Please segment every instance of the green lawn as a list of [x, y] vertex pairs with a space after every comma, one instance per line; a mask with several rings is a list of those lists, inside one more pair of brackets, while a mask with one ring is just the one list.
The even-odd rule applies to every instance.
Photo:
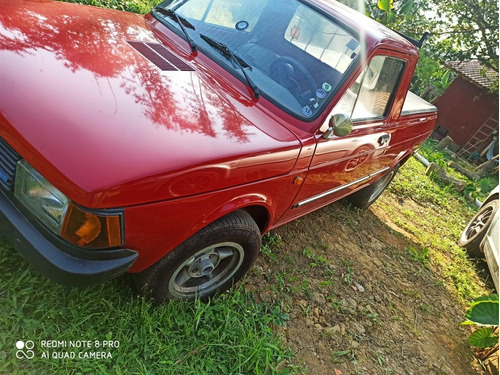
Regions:
[[469, 301], [484, 292], [484, 287], [477, 279], [477, 270], [470, 261], [465, 251], [457, 245], [457, 240], [469, 219], [473, 216], [477, 208], [471, 203], [467, 202], [465, 198], [450, 187], [433, 180], [425, 175], [425, 167], [412, 157], [400, 170], [398, 174], [389, 187], [388, 192], [392, 193], [397, 199], [410, 199], [416, 203], [415, 211], [401, 209], [396, 205], [382, 204], [386, 197], [382, 196], [380, 201], [376, 203], [390, 216], [396, 225], [412, 235], [414, 241], [420, 246], [429, 251], [430, 265], [441, 277], [445, 283], [464, 305]]
[[[69, 288], [51, 282], [34, 271], [8, 244], [0, 243], [0, 266], [2, 270], [0, 306], [0, 374], [32, 373], [45, 374], [222, 374], [288, 374], [294, 372], [287, 361], [291, 354], [281, 347], [279, 339], [271, 331], [272, 325], [282, 323], [279, 307], [253, 303], [250, 295], [241, 289], [230, 295], [225, 295], [210, 303], [184, 303], [174, 302], [159, 306], [154, 306], [131, 292], [128, 278], [124, 277], [97, 287], [85, 289]], [[30, 341], [35, 343], [33, 359], [16, 359], [16, 341]], [[69, 348], [70, 342], [92, 342], [91, 348]], [[104, 359], [82, 358], [78, 356], [90, 356], [92, 352], [105, 352]], [[113, 348], [103, 348], [104, 341], [113, 341]], [[57, 359], [52, 356], [66, 356], [76, 357]], [[56, 340], [58, 348], [48, 348]]]

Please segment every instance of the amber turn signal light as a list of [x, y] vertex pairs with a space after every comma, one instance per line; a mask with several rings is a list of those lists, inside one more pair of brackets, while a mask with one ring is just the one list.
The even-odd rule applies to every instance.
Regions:
[[99, 214], [87, 211], [71, 203], [70, 203], [67, 210], [64, 222], [61, 229], [60, 236], [70, 242], [82, 247], [89, 248], [106, 248], [119, 246], [123, 244], [121, 226], [121, 215], [113, 214], [109, 215]]

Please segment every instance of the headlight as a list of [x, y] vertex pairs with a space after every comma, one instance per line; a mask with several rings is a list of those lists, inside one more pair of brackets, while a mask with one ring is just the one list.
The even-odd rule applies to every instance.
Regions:
[[73, 203], [61, 192], [51, 184], [23, 159], [17, 165], [16, 173], [15, 188], [14, 192], [17, 199], [32, 212], [34, 216], [48, 227], [51, 231], [72, 243], [82, 247], [98, 249], [119, 246], [123, 244], [122, 223], [122, 213], [117, 211], [109, 212], [91, 212]]
[[22, 160], [17, 164], [15, 184], [15, 197], [30, 210], [33, 214], [37, 218], [56, 234], [60, 231], [65, 214], [69, 203], [69, 199], [52, 185], [24, 160]]

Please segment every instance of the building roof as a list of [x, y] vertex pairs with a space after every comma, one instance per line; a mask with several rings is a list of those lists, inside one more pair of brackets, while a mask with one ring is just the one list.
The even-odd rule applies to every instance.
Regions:
[[457, 72], [459, 74], [465, 77], [465, 78], [479, 86], [488, 90], [498, 81], [499, 77], [499, 73], [496, 71], [483, 65], [477, 60], [471, 60], [467, 61], [452, 61], [447, 63], [446, 65]]

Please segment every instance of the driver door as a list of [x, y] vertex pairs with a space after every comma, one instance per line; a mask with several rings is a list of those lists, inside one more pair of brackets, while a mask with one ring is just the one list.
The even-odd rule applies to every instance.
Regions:
[[397, 57], [392, 53], [374, 56], [368, 65], [335, 106], [330, 115], [344, 114], [351, 118], [353, 125], [352, 132], [345, 137], [333, 135], [327, 139], [320, 135], [317, 136], [317, 143], [307, 176], [289, 212], [291, 219], [318, 208], [347, 195], [371, 180], [381, 176], [390, 169], [400, 150], [392, 147], [395, 128], [388, 115], [397, 92], [407, 63], [403, 58]]

